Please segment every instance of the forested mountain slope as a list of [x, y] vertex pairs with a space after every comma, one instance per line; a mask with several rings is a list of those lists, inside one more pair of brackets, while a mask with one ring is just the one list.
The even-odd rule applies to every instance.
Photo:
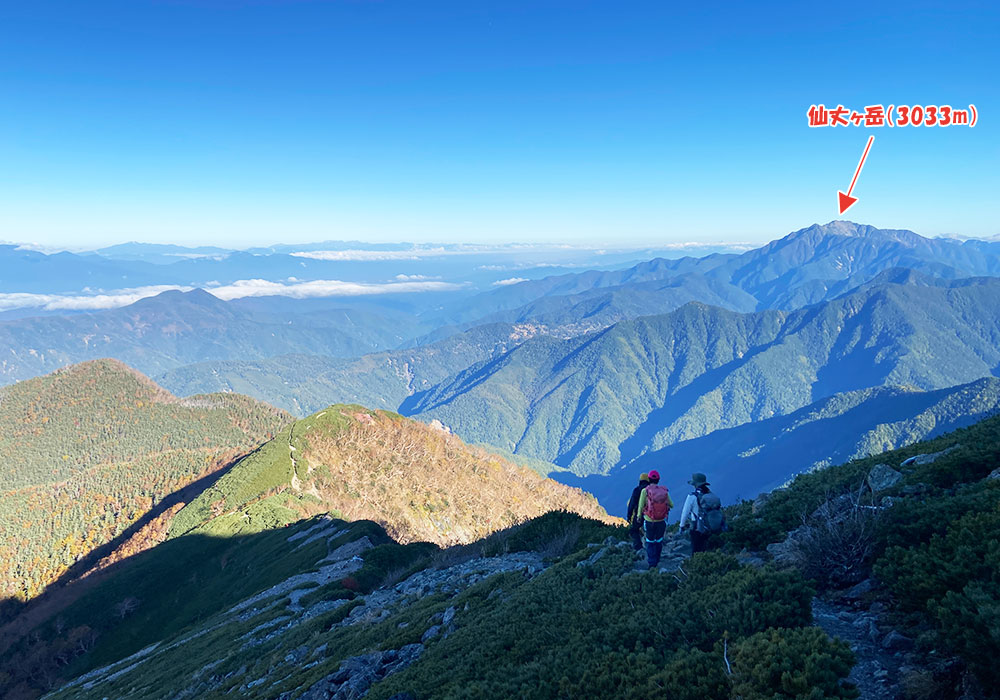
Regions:
[[[803, 472], [896, 449], [971, 424], [1000, 412], [1000, 379], [991, 376], [965, 385], [932, 391], [920, 391], [910, 387], [882, 387], [836, 394], [788, 414], [718, 431], [647, 452], [626, 465], [612, 469], [607, 475], [595, 474], [581, 478], [567, 471], [553, 474], [555, 479], [593, 493], [610, 512], [622, 516], [639, 472], [657, 469], [663, 474], [663, 483], [675, 494], [689, 493], [688, 479], [693, 472], [709, 474], [714, 490], [728, 503], [775, 489]], [[680, 514], [678, 509], [671, 515], [676, 520]]]
[[292, 419], [289, 414], [241, 395], [200, 395], [180, 400], [138, 373], [114, 360], [99, 360], [66, 368], [57, 372], [0, 389], [0, 597], [31, 598], [87, 554], [120, 535], [173, 492], [212, 473], [274, 435]]
[[171, 536], [183, 535], [221, 512], [238, 512], [272, 492], [283, 492], [284, 506], [306, 515], [327, 511], [350, 520], [372, 520], [380, 523], [394, 539], [403, 543], [419, 540], [445, 544], [465, 543], [552, 509], [571, 510], [587, 517], [608, 518], [592, 496], [557, 483], [480, 448], [469, 446], [450, 433], [388, 412], [372, 411], [357, 406], [335, 405], [297, 422], [238, 464], [181, 511], [170, 525]]
[[231, 391], [265, 397], [267, 401], [302, 416], [318, 411], [333, 401], [397, 410], [404, 400], [415, 392], [426, 390], [468, 366], [501, 354], [535, 336], [547, 334], [545, 328], [532, 324], [491, 324], [473, 328], [431, 344], [389, 352], [375, 353], [352, 359], [341, 359], [311, 355], [290, 355], [250, 362], [239, 360], [197, 363], [164, 373], [157, 380], [180, 394], [202, 391]]
[[885, 284], [793, 312], [768, 311], [742, 314], [692, 303], [672, 313], [619, 323], [603, 331], [567, 341], [537, 337], [496, 358], [479, 363], [430, 389], [413, 395], [401, 407], [402, 413], [440, 420], [468, 440], [490, 443], [570, 468], [578, 474], [603, 473], [646, 452], [717, 430], [783, 415], [835, 394], [888, 385], [907, 385], [926, 390], [954, 386], [997, 373], [1000, 362], [1000, 280], [985, 278], [954, 288]]

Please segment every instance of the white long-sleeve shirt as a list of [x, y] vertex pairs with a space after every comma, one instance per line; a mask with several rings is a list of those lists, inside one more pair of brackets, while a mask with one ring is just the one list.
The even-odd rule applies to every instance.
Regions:
[[686, 498], [681, 513], [679, 528], [683, 528], [690, 521], [692, 528], [697, 521], [698, 509], [697, 496], [693, 493], [689, 493]]

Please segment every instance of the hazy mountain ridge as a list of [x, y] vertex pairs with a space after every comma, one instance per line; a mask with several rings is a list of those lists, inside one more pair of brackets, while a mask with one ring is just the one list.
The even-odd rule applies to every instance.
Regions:
[[[704, 258], [656, 259], [622, 270], [569, 274], [525, 282], [478, 296], [469, 301], [467, 315], [493, 307], [479, 319], [500, 321], [504, 314], [523, 319], [531, 315], [532, 303], [541, 300], [547, 314], [560, 306], [566, 314], [583, 296], [598, 296], [604, 288], [641, 289], [646, 293], [661, 291], [660, 300], [669, 307], [677, 293], [699, 296], [697, 300], [735, 310], [792, 309], [830, 299], [868, 282], [887, 269], [904, 268], [947, 279], [1000, 275], [1000, 244], [979, 240], [928, 239], [909, 231], [883, 229], [837, 220], [824, 225], [815, 224], [743, 254], [715, 254]], [[614, 320], [628, 317], [624, 308]], [[633, 313], [631, 317], [649, 314], [649, 306], [644, 313]], [[465, 318], [466, 326], [477, 319]], [[659, 288], [655, 282], [670, 283]]]
[[185, 293], [173, 290], [119, 309], [67, 316], [50, 316], [0, 321], [0, 341], [10, 348], [9, 354], [0, 360], [0, 382], [8, 383], [36, 376], [72, 363], [112, 356], [153, 376], [191, 362], [219, 359], [262, 359], [295, 351], [348, 357], [398, 345], [420, 326], [406, 315], [352, 310], [333, 310], [320, 314], [286, 316], [244, 310], [198, 289]]

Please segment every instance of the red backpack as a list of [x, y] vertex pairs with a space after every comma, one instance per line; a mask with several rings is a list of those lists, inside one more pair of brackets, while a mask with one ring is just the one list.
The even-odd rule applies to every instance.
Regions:
[[643, 512], [644, 516], [657, 521], [666, 519], [670, 509], [669, 500], [669, 492], [666, 487], [655, 484], [649, 484], [646, 488], [646, 505]]

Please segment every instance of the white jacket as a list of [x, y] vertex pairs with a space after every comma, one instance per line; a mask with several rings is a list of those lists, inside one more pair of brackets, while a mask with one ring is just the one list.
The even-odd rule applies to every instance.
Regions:
[[696, 494], [692, 491], [686, 498], [682, 509], [679, 526], [680, 528], [684, 528], [687, 523], [693, 527], [696, 523], [699, 512], [699, 508]]

